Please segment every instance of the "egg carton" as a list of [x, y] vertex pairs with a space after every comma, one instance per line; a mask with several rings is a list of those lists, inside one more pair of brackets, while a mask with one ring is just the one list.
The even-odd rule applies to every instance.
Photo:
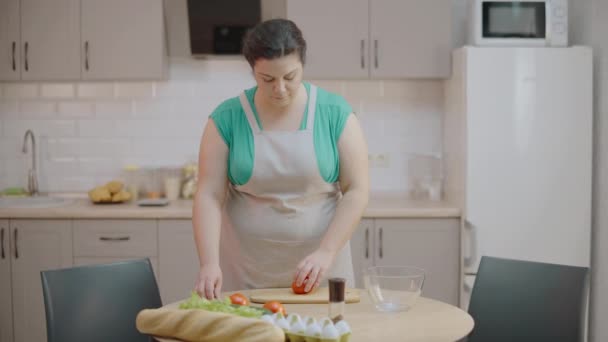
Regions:
[[301, 317], [297, 314], [290, 314], [285, 317], [280, 313], [275, 314], [262, 316], [262, 319], [275, 325], [282, 329], [287, 337], [286, 341], [293, 342], [348, 342], [352, 333], [349, 325], [345, 320], [341, 320], [335, 323], [327, 316], [319, 321], [312, 317]]

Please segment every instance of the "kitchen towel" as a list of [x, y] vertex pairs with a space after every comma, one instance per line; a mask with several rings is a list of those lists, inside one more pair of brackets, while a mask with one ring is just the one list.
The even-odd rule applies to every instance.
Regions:
[[247, 318], [225, 313], [207, 311], [199, 309], [180, 309], [160, 308], [158, 309], [145, 309], [140, 311], [136, 319], [137, 329], [142, 333], [155, 336], [175, 339], [191, 342], [209, 342], [232, 341], [257, 342], [285, 342], [285, 335], [283, 330], [261, 319]]

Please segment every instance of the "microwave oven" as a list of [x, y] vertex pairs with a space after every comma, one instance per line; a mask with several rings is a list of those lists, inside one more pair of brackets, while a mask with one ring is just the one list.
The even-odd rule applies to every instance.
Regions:
[[563, 47], [568, 46], [568, 0], [471, 0], [471, 20], [469, 40], [471, 44], [479, 46], [540, 46]]

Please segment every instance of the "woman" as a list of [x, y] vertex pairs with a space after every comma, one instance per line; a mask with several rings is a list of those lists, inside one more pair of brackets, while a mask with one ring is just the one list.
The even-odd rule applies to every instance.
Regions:
[[289, 287], [294, 280], [299, 287], [305, 284], [305, 291], [314, 290], [325, 278], [337, 276], [345, 278], [350, 286], [354, 285], [349, 240], [367, 204], [369, 183], [368, 178], [367, 148], [360, 126], [350, 107], [343, 98], [302, 81], [306, 44], [299, 29], [290, 20], [274, 19], [259, 24], [248, 33], [244, 40], [243, 52], [253, 71], [257, 86], [220, 104], [211, 115], [200, 143], [198, 187], [193, 208], [194, 235], [201, 266], [195, 288], [200, 295], [210, 299], [219, 298], [221, 289], [234, 290], [252, 288]]

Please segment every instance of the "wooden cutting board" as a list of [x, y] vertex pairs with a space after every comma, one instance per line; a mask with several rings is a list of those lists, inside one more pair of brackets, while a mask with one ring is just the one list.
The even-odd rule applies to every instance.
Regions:
[[[249, 291], [248, 290], [251, 302], [263, 304], [269, 301], [278, 301], [284, 304], [298, 304], [329, 303], [329, 291], [327, 287], [322, 288], [319, 288], [312, 293], [300, 295], [294, 294], [291, 288], [254, 289]], [[359, 289], [346, 288], [345, 293], [345, 303], [356, 303], [360, 301]]]

